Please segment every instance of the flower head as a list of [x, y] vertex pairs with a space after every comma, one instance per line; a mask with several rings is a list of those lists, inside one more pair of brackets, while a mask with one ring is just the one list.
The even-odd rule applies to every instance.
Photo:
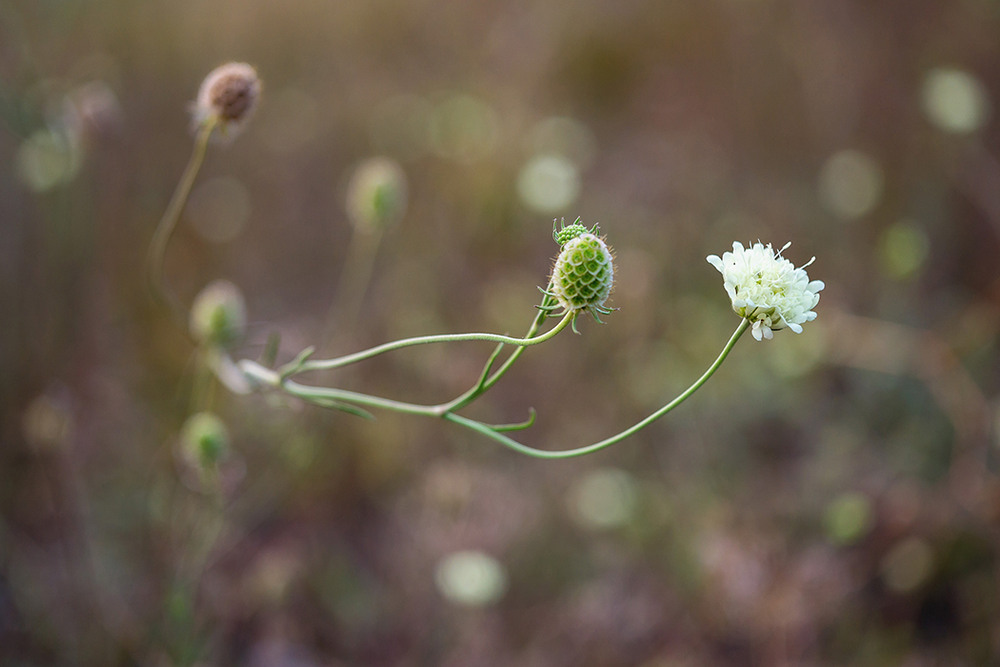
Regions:
[[798, 268], [780, 255], [791, 243], [775, 252], [770, 244], [764, 245], [760, 241], [747, 250], [740, 242], [734, 242], [732, 252], [725, 252], [722, 256], [712, 255], [706, 259], [723, 274], [724, 286], [732, 301], [733, 311], [752, 322], [752, 334], [756, 340], [772, 339], [773, 332], [787, 327], [798, 334], [802, 331], [801, 324], [816, 319], [816, 313], [812, 310], [819, 301], [819, 292], [826, 286], [821, 280], [810, 281], [805, 269], [815, 258]]
[[551, 308], [561, 307], [563, 311], [576, 314], [587, 310], [599, 322], [598, 314], [607, 314], [614, 310], [604, 305], [612, 290], [614, 279], [613, 254], [604, 239], [596, 235], [596, 226], [589, 233], [584, 226], [575, 223], [554, 232], [554, 237], [563, 246], [554, 264], [550, 280], [550, 291], [546, 292], [555, 299], [558, 305]]
[[596, 224], [595, 227], [589, 230], [585, 226], [580, 223], [581, 219], [577, 218], [575, 222], [567, 226], [563, 220], [557, 229], [556, 224], [557, 220], [553, 219], [553, 240], [561, 247], [573, 239], [587, 232], [596, 233], [597, 229]]
[[190, 332], [197, 342], [211, 346], [228, 347], [238, 342], [244, 335], [246, 328], [246, 307], [244, 298], [238, 287], [229, 281], [216, 280], [204, 288], [196, 297], [192, 305], [190, 315]]
[[376, 157], [367, 160], [357, 167], [348, 185], [347, 192], [347, 211], [350, 219], [357, 229], [364, 231], [383, 230], [401, 219], [405, 213], [407, 202], [407, 182], [405, 173], [399, 164], [390, 158]]
[[220, 66], [210, 72], [202, 82], [194, 106], [194, 122], [197, 127], [209, 122], [216, 123], [224, 137], [233, 138], [249, 120], [255, 109], [261, 93], [261, 84], [256, 71], [250, 64], [231, 62]]
[[187, 461], [199, 469], [204, 469], [216, 466], [228, 453], [230, 446], [230, 439], [229, 432], [225, 424], [214, 414], [207, 412], [200, 412], [189, 417], [183, 426], [180, 441], [182, 454]]

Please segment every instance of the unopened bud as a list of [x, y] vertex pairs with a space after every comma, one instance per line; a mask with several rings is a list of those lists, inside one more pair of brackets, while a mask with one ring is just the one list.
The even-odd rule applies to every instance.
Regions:
[[221, 461], [227, 456], [230, 448], [230, 438], [228, 430], [224, 423], [214, 414], [207, 412], [201, 412], [193, 415], [187, 419], [182, 429], [180, 442], [182, 455], [187, 462], [197, 469], [204, 472], [216, 468]]
[[567, 227], [563, 221], [560, 228], [556, 228], [556, 221], [553, 219], [553, 238], [560, 247], [564, 246], [567, 242], [589, 231], [584, 225], [580, 224], [580, 218], [575, 222]]
[[250, 119], [257, 105], [261, 92], [261, 84], [255, 69], [246, 63], [231, 62], [218, 67], [208, 74], [201, 85], [195, 105], [194, 118], [197, 127], [209, 122], [216, 123], [222, 136], [229, 138], [234, 137]]
[[197, 342], [207, 345], [222, 347], [228, 347], [240, 341], [246, 331], [246, 307], [242, 293], [233, 283], [223, 280], [218, 280], [211, 283], [202, 290], [195, 299], [191, 309], [190, 320], [190, 332]]
[[407, 201], [407, 183], [405, 174], [397, 162], [388, 158], [380, 157], [370, 159], [359, 165], [348, 184], [347, 199], [347, 211], [350, 219], [357, 229], [368, 231], [382, 230], [399, 221], [405, 213]]
[[[596, 319], [598, 313], [607, 313], [612, 310], [603, 306], [612, 289], [614, 280], [613, 257], [610, 249], [603, 239], [590, 232], [585, 231], [566, 241], [556, 260], [551, 277], [551, 294], [567, 312], [589, 311]], [[561, 231], [566, 232], [575, 226], [569, 226]]]

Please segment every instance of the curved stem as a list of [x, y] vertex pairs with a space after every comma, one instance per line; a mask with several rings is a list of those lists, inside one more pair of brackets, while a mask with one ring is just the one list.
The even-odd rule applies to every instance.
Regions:
[[[489, 365], [484, 371], [484, 375], [478, 384], [451, 401], [437, 406], [442, 413], [458, 410], [466, 406], [493, 386], [509, 369], [526, 348], [522, 346], [516, 348], [512, 353], [496, 371], [487, 376]], [[549, 315], [546, 308], [555, 300], [547, 294], [543, 298], [535, 319], [524, 337], [529, 338], [533, 337]]]
[[[346, 405], [362, 405], [439, 418], [446, 413], [466, 406], [491, 388], [513, 364], [525, 349], [525, 345], [518, 346], [499, 368], [490, 373], [491, 366], [505, 343], [500, 343], [485, 366], [476, 385], [451, 401], [435, 405], [416, 404], [388, 399], [350, 391], [324, 387], [314, 387], [290, 381], [290, 377], [309, 368], [303, 368], [312, 348], [307, 349], [296, 358], [277, 371], [273, 371], [251, 360], [243, 360], [236, 365], [226, 354], [219, 354], [213, 369], [221, 381], [235, 393], [244, 394], [251, 392], [253, 384], [262, 385], [284, 390], [288, 393], [304, 400], [327, 407], [333, 402], [342, 408]], [[531, 341], [549, 314], [545, 308], [555, 300], [546, 294], [541, 303], [537, 315], [521, 341]], [[552, 336], [557, 332], [557, 327], [545, 335]], [[566, 326], [562, 321], [561, 328]]]
[[435, 417], [440, 417], [440, 412], [437, 407], [404, 402], [341, 389], [309, 386], [283, 378], [279, 372], [268, 369], [253, 361], [244, 359], [236, 365], [251, 384], [268, 386], [310, 402], [322, 404], [331, 401], [385, 409], [403, 413]]
[[523, 454], [539, 459], [565, 459], [596, 452], [626, 439], [667, 414], [696, 392], [719, 368], [750, 324], [750, 320], [743, 319], [716, 359], [698, 379], [677, 397], [650, 415], [628, 428], [610, 437], [595, 443], [574, 449], [553, 451], [537, 449], [523, 444], [504, 434], [505, 428], [499, 428], [456, 414], [452, 406], [456, 401], [435, 406], [415, 404], [332, 388], [306, 386], [284, 378], [279, 372], [273, 371], [248, 360], [241, 361], [238, 366], [248, 381], [282, 390], [291, 395], [319, 404], [334, 402], [380, 408], [402, 413], [440, 418], [467, 428]]
[[717, 370], [728, 356], [737, 341], [747, 329], [751, 322], [745, 318], [737, 328], [717, 358], [701, 377], [673, 400], [641, 421], [611, 437], [589, 445], [568, 450], [554, 451], [540, 450], [523, 444], [477, 421], [449, 412], [442, 414], [442, 418], [475, 431], [525, 455], [545, 459], [556, 459], [569, 458], [595, 452], [617, 443], [631, 436], [668, 413], [696, 392]]
[[470, 341], [485, 341], [512, 345], [521, 347], [539, 344], [551, 339], [572, 322], [575, 312], [567, 312], [559, 323], [546, 333], [534, 337], [518, 338], [503, 335], [486, 333], [447, 334], [423, 336], [403, 339], [387, 343], [356, 353], [328, 360], [296, 362], [294, 367], [281, 372], [283, 377], [308, 371], [334, 369], [365, 360], [384, 353], [416, 345]]
[[188, 199], [196, 177], [204, 161], [210, 136], [216, 125], [216, 117], [211, 117], [200, 126], [194, 142], [194, 148], [176, 189], [153, 235], [147, 260], [147, 279], [152, 292], [159, 299], [165, 299], [166, 294], [163, 276], [163, 264], [167, 246]]
[[281, 386], [288, 394], [308, 400], [313, 399], [325, 399], [345, 403], [385, 409], [400, 413], [437, 417], [433, 406], [415, 404], [340, 389], [306, 386], [287, 379]]

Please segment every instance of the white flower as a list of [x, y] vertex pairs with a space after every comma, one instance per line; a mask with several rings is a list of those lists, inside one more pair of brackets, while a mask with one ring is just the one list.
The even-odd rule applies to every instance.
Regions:
[[734, 311], [741, 316], [753, 322], [752, 333], [756, 340], [772, 339], [773, 332], [787, 327], [798, 334], [802, 331], [801, 324], [817, 318], [813, 309], [819, 300], [819, 293], [826, 285], [820, 280], [810, 281], [805, 268], [814, 261], [815, 257], [798, 269], [780, 254], [791, 245], [788, 243], [775, 253], [770, 244], [764, 245], [760, 241], [747, 250], [740, 242], [734, 242], [732, 252], [725, 252], [721, 258], [716, 255], [707, 256], [707, 261], [722, 273], [725, 288], [731, 299]]

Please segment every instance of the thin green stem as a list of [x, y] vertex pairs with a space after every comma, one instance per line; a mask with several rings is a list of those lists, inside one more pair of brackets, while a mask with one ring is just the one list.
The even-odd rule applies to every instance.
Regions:
[[212, 117], [201, 125], [195, 138], [193, 150], [176, 189], [153, 235], [147, 260], [147, 280], [154, 296], [161, 300], [166, 300], [166, 292], [163, 275], [163, 264], [167, 246], [180, 218], [206, 154], [210, 136], [216, 125], [216, 119]]
[[296, 361], [293, 365], [278, 372], [284, 377], [308, 371], [329, 370], [355, 363], [392, 351], [418, 345], [470, 341], [487, 341], [523, 347], [535, 345], [548, 341], [570, 324], [575, 316], [575, 312], [567, 312], [556, 326], [547, 332], [538, 336], [523, 338], [517, 338], [504, 335], [485, 333], [447, 334], [414, 337], [390, 342], [359, 352], [332, 359], [312, 361]]
[[671, 411], [692, 395], [712, 376], [725, 360], [737, 341], [750, 325], [750, 320], [744, 319], [737, 328], [717, 358], [701, 377], [673, 400], [641, 421], [615, 435], [590, 445], [568, 450], [554, 451], [540, 450], [523, 444], [496, 430], [480, 422], [458, 415], [453, 412], [447, 412], [441, 415], [442, 419], [467, 427], [525, 455], [545, 459], [561, 459], [579, 456], [595, 452], [617, 443], [631, 436]]
[[[247, 379], [255, 384], [269, 386], [318, 405], [345, 404], [349, 406], [360, 405], [409, 414], [440, 418], [467, 428], [523, 454], [539, 459], [565, 459], [596, 452], [626, 439], [667, 414], [696, 392], [721, 366], [739, 339], [751, 324], [750, 320], [743, 319], [718, 356], [701, 377], [674, 399], [636, 424], [610, 437], [590, 445], [567, 450], [541, 450], [523, 444], [504, 434], [511, 428], [504, 426], [494, 426], [456, 414], [454, 406], [458, 400], [438, 405], [425, 405], [409, 403], [340, 389], [308, 386], [287, 379], [278, 372], [270, 370], [252, 361], [244, 360], [239, 363], [239, 368]], [[481, 389], [478, 393], [471, 391], [461, 397], [476, 396], [486, 389]], [[513, 355], [504, 365], [512, 363]], [[474, 390], [486, 385], [482, 382]]]
[[403, 402], [351, 391], [325, 387], [315, 387], [301, 384], [282, 377], [279, 372], [273, 371], [249, 360], [241, 360], [237, 366], [251, 383], [267, 386], [281, 390], [288, 394], [316, 404], [324, 405], [331, 402], [361, 405], [389, 410], [402, 413], [435, 417], [440, 416], [438, 407]]
[[[496, 371], [488, 376], [489, 366], [485, 367], [483, 376], [478, 384], [451, 401], [438, 406], [442, 413], [459, 410], [469, 404], [492, 387], [510, 368], [526, 348], [520, 345], [512, 353]], [[553, 298], [545, 294], [535, 319], [525, 335], [525, 339], [533, 337], [549, 315], [545, 308], [552, 303]]]
[[320, 340], [321, 345], [326, 345], [336, 331], [346, 331], [356, 326], [358, 317], [370, 284], [376, 259], [383, 235], [382, 229], [360, 230], [355, 228], [352, 235], [333, 306], [327, 316], [325, 329]]
[[[499, 368], [490, 373], [492, 365], [505, 343], [501, 342], [488, 361], [476, 385], [451, 401], [435, 405], [425, 405], [392, 400], [350, 391], [324, 387], [314, 387], [290, 381], [290, 377], [304, 370], [315, 370], [305, 367], [312, 348], [305, 350], [293, 360], [277, 371], [272, 371], [252, 360], [244, 360], [235, 365], [225, 353], [219, 355], [212, 367], [221, 380], [236, 393], [246, 393], [251, 390], [251, 383], [271, 387], [324, 407], [334, 406], [342, 409], [346, 406], [361, 405], [432, 417], [440, 417], [447, 412], [460, 409], [468, 405], [494, 385], [513, 364], [525, 349], [525, 345], [518, 346]], [[546, 295], [543, 299], [538, 313], [521, 342], [531, 341], [549, 314], [544, 308], [552, 303], [553, 299]], [[556, 327], [545, 335], [552, 336], [559, 332]], [[565, 328], [565, 322], [560, 322], [561, 327]]]

